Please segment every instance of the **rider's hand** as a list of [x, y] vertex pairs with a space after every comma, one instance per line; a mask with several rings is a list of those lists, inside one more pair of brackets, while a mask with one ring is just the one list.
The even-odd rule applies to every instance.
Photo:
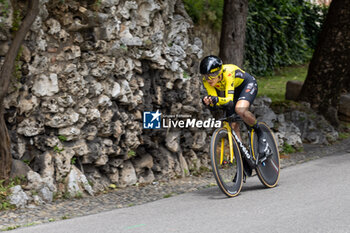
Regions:
[[218, 102], [219, 100], [217, 96], [210, 96], [210, 101], [212, 105], [213, 103], [214, 107]]
[[204, 105], [209, 105], [211, 102], [211, 100], [209, 96], [204, 96], [206, 97], [203, 97], [202, 101]]

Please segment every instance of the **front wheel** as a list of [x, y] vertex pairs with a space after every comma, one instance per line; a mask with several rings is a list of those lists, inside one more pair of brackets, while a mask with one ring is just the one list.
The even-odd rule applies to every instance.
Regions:
[[229, 143], [227, 130], [224, 128], [222, 128], [215, 130], [215, 131], [211, 139], [210, 150], [211, 163], [214, 176], [220, 189], [229, 197], [233, 197], [238, 195], [241, 190], [243, 182], [243, 167], [242, 160], [238, 146], [236, 141], [232, 135], [233, 153], [233, 160], [231, 160]]
[[[278, 183], [280, 171], [280, 159], [279, 152], [275, 138], [273, 133], [269, 127], [264, 122], [260, 122], [259, 127], [264, 131], [269, 148], [269, 151], [267, 155], [267, 159], [263, 162], [258, 164], [257, 169], [256, 167], [257, 174], [260, 180], [264, 186], [271, 188], [275, 187]], [[257, 134], [253, 134], [253, 144], [255, 159], [257, 154], [258, 148], [258, 139], [256, 135]]]

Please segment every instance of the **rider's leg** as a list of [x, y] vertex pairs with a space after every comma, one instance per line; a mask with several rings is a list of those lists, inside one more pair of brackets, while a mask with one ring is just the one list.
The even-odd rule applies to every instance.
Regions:
[[[235, 113], [235, 109], [234, 105], [235, 106], [234, 102], [230, 101], [230, 102], [224, 105], [224, 106], [226, 110], [226, 115], [227, 117], [230, 116]], [[242, 141], [240, 133], [240, 128], [239, 123], [235, 122], [232, 122], [231, 125], [231, 127], [234, 131], [240, 140]]]
[[240, 140], [241, 141], [242, 141], [240, 133], [240, 127], [238, 122], [232, 122], [231, 125], [231, 127], [234, 131]]
[[249, 101], [245, 100], [238, 100], [235, 107], [235, 112], [242, 118], [244, 122], [250, 126], [251, 126], [255, 125], [257, 121], [254, 115], [249, 111], [250, 103]]
[[239, 100], [236, 105], [235, 108], [236, 113], [242, 118], [244, 122], [250, 126], [256, 131], [258, 138], [259, 142], [258, 143], [258, 150], [259, 154], [263, 154], [267, 148], [266, 145], [266, 140], [263, 132], [258, 125], [255, 117], [249, 110], [250, 103], [246, 100]]

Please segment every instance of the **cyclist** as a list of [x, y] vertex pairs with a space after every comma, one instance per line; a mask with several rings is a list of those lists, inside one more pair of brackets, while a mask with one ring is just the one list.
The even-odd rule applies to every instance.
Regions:
[[[255, 78], [235, 65], [231, 64], [223, 64], [222, 60], [216, 56], [210, 55], [203, 59], [200, 64], [200, 72], [203, 76], [202, 80], [205, 88], [207, 90], [208, 96], [204, 96], [202, 100], [203, 104], [212, 108], [219, 107], [224, 107], [226, 110], [226, 115], [230, 116], [235, 112], [242, 118], [244, 122], [250, 126], [256, 131], [258, 138], [258, 152], [262, 158], [267, 150], [267, 145], [264, 133], [258, 126], [256, 118], [249, 110], [250, 105], [253, 103], [258, 91], [258, 86]], [[240, 134], [239, 123], [233, 122], [231, 126], [240, 139]]]

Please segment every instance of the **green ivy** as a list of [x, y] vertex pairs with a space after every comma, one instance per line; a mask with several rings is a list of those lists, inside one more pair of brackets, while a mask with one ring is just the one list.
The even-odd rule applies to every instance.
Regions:
[[296, 150], [293, 146], [288, 144], [288, 143], [285, 142], [283, 145], [283, 146], [282, 150], [284, 154], [288, 154], [295, 153], [296, 151]]
[[129, 150], [127, 154], [128, 154], [128, 158], [130, 158], [136, 156], [136, 152], [133, 150]]
[[0, 0], [0, 4], [1, 8], [0, 12], [0, 16], [7, 16], [8, 14], [9, 4], [9, 0]]
[[16, 207], [16, 206], [10, 203], [8, 199], [8, 198], [11, 194], [11, 193], [10, 189], [15, 186], [25, 184], [27, 181], [25, 177], [24, 176], [22, 177], [16, 177], [12, 179], [10, 179], [8, 185], [7, 183], [6, 185], [4, 180], [0, 180], [0, 211], [4, 210], [13, 209]]
[[0, 0], [0, 29], [4, 27], [4, 22], [9, 16], [9, 0]]
[[221, 29], [221, 25], [223, 13], [223, 7], [224, 1], [222, 0], [183, 0], [185, 7], [185, 8], [189, 15], [192, 19], [195, 24], [205, 24], [209, 23], [214, 29], [219, 30]]
[[[264, 1], [256, 0], [249, 0], [249, 8], [247, 20], [247, 24], [245, 48], [245, 58], [244, 69], [255, 75], [264, 75], [271, 74], [274, 69], [278, 67], [304, 63], [310, 60], [312, 54], [317, 42], [317, 36], [321, 28], [327, 9], [303, 0], [268, 0]], [[221, 26], [223, 7], [224, 0], [217, 0], [213, 1], [207, 0], [184, 0], [185, 8], [195, 24], [209, 24], [215, 29], [220, 30]]]
[[72, 157], [71, 162], [72, 165], [75, 165], [76, 164], [76, 160], [77, 158], [76, 157]]
[[63, 149], [65, 148], [60, 148], [58, 144], [56, 145], [55, 145], [53, 149], [55, 151], [53, 152], [60, 153], [65, 150]]
[[21, 12], [20, 10], [16, 9], [15, 11], [14, 9], [13, 15], [12, 30], [14, 32], [18, 31], [21, 24], [22, 19]]
[[299, 64], [305, 63], [310, 60], [317, 41], [317, 36], [321, 28], [326, 10], [321, 7], [302, 0], [271, 0], [267, 1], [249, 0], [249, 12], [247, 23], [245, 50], [245, 68], [255, 75], [264, 75], [269, 74], [277, 67]]
[[61, 142], [63, 142], [67, 141], [67, 137], [63, 136], [64, 135], [59, 135], [58, 138]]
[[17, 55], [15, 60], [15, 64], [14, 69], [13, 76], [15, 79], [15, 81], [19, 82], [21, 80], [22, 76], [22, 68], [23, 62], [20, 60], [23, 52], [23, 48], [21, 46], [20, 48]]

